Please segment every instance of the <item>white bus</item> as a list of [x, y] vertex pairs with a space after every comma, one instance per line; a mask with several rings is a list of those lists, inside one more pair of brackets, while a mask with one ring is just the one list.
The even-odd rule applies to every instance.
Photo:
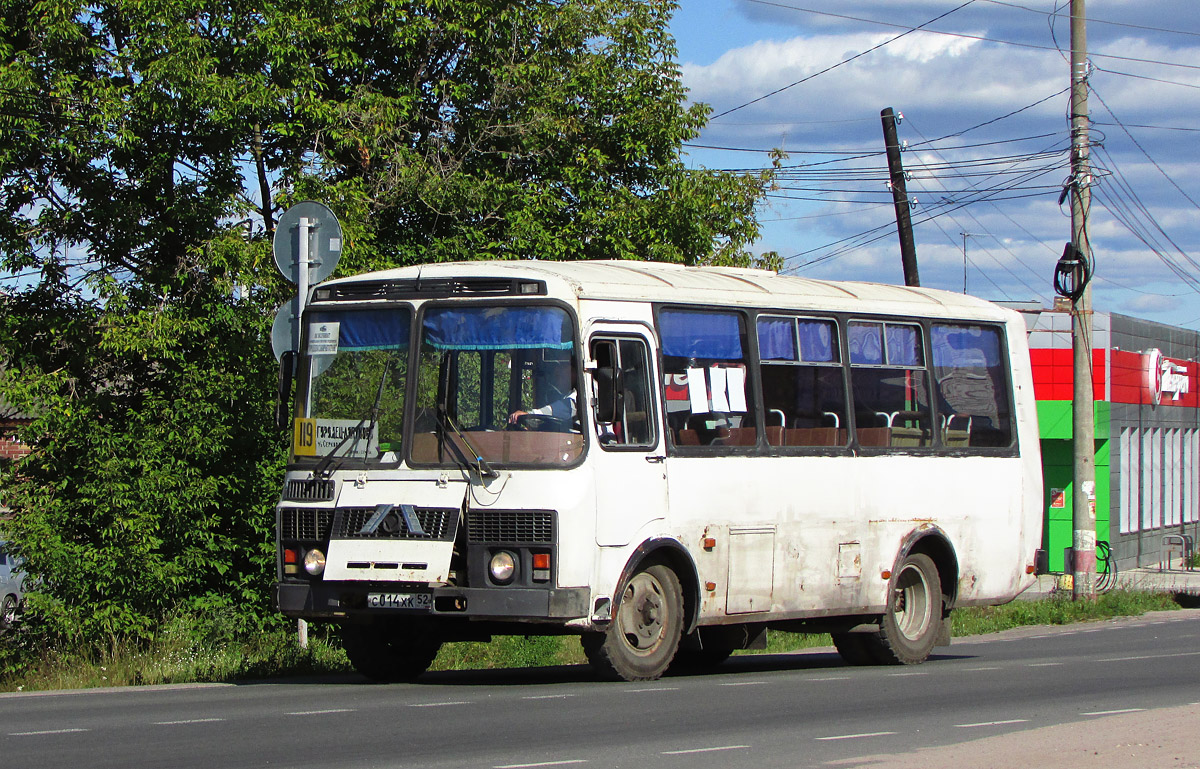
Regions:
[[[972, 297], [927, 289], [782, 277], [766, 271], [629, 262], [484, 261], [395, 269], [316, 285], [304, 316], [293, 411], [280, 411], [294, 438], [277, 520], [278, 608], [289, 617], [338, 622], [349, 657], [359, 671], [376, 680], [406, 680], [422, 673], [445, 641], [489, 639], [494, 634], [577, 634], [592, 665], [606, 678], [657, 679], [672, 665], [698, 668], [764, 642], [767, 628], [832, 633], [840, 654], [851, 664], [919, 663], [950, 638], [945, 618], [952, 607], [1006, 603], [1031, 584], [1041, 533], [1041, 466], [1025, 325], [1016, 313]], [[283, 403], [292, 397], [287, 378], [280, 375]]]

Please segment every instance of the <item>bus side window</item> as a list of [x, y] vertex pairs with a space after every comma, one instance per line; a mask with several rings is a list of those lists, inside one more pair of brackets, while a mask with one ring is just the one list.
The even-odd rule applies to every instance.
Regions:
[[853, 321], [848, 326], [848, 337], [857, 440], [860, 446], [875, 447], [928, 447], [933, 443], [933, 426], [929, 396], [929, 375], [924, 363], [921, 328], [916, 325]]
[[1001, 447], [1012, 445], [1012, 431], [1008, 387], [998, 329], [973, 325], [934, 324], [931, 329], [931, 345], [940, 425], [943, 445], [956, 448]]
[[[598, 366], [596, 387], [597, 401], [595, 414], [600, 442], [603, 447], [642, 447], [651, 448], [656, 445], [650, 383], [649, 353], [645, 341], [629, 338], [593, 339], [591, 343], [592, 355]], [[609, 393], [614, 396], [615, 408], [600, 403], [600, 398], [606, 398]], [[613, 414], [605, 413], [611, 407]]]
[[762, 315], [757, 320], [758, 340], [767, 442], [771, 446], [827, 447], [845, 446], [848, 440], [846, 398], [836, 324], [831, 320]]
[[753, 447], [758, 441], [755, 414], [756, 403], [749, 388], [751, 384], [744, 313], [731, 311], [679, 309], [667, 308], [660, 312], [657, 319], [662, 346], [666, 418], [671, 438], [676, 447], [706, 446]]

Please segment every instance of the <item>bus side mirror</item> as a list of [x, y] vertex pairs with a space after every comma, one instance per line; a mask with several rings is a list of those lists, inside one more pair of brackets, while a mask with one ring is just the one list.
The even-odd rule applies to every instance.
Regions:
[[285, 431], [289, 428], [291, 412], [290, 406], [292, 386], [294, 375], [296, 352], [292, 350], [287, 350], [281, 355], [277, 388], [277, 398], [275, 418], [275, 423], [278, 430]]
[[616, 421], [618, 414], [618, 398], [619, 390], [616, 363], [616, 346], [614, 342], [605, 340], [594, 342], [592, 352], [597, 364], [593, 376], [596, 392], [596, 418], [599, 423], [610, 423]]

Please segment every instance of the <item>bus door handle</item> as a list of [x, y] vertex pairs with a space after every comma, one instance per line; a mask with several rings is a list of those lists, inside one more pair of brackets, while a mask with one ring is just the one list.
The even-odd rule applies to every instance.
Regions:
[[649, 463], [661, 463], [666, 460], [664, 455], [649, 455], [644, 458]]

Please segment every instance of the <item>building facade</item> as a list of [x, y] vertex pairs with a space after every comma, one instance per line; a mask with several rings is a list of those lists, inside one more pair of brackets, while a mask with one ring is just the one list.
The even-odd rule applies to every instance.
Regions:
[[[1182, 542], [1200, 543], [1200, 367], [1200, 333], [1118, 314], [1096, 312], [1093, 317], [1093, 362], [1097, 538], [1108, 543], [1118, 569], [1160, 565], [1173, 555], [1178, 566]], [[1028, 327], [1043, 454], [1045, 507], [1043, 538], [1051, 572], [1066, 571], [1065, 553], [1073, 538], [1073, 358], [1069, 306], [1049, 310], [1023, 305], [1012, 305], [1025, 315]]]

